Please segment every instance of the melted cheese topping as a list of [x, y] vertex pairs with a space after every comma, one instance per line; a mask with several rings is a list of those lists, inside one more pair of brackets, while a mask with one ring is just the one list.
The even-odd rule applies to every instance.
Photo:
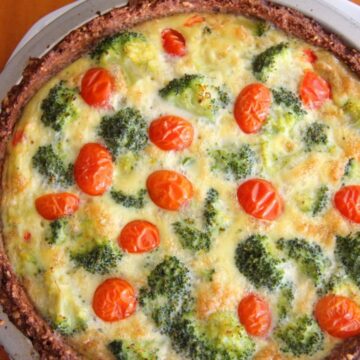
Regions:
[[[195, 280], [196, 311], [199, 318], [205, 319], [212, 313], [225, 310], [236, 313], [239, 300], [250, 291], [256, 291], [271, 304], [274, 328], [277, 322], [276, 309], [277, 295], [265, 289], [256, 289], [237, 269], [234, 259], [235, 249], [240, 241], [255, 233], [265, 234], [273, 241], [282, 238], [304, 238], [319, 244], [333, 263], [328, 268], [329, 275], [335, 266], [334, 247], [336, 234], [345, 235], [360, 228], [342, 217], [330, 204], [320, 216], [313, 216], [301, 208], [305, 197], [325, 183], [332, 194], [341, 186], [345, 166], [350, 157], [360, 160], [360, 136], [341, 107], [350, 96], [360, 97], [360, 84], [334, 56], [320, 49], [314, 49], [319, 60], [313, 65], [306, 60], [303, 51], [308, 45], [273, 28], [260, 37], [254, 34], [256, 22], [240, 16], [205, 14], [205, 22], [189, 27], [183, 25], [189, 14], [151, 21], [136, 27], [134, 31], [144, 34], [154, 51], [147, 69], [128, 82], [121, 66], [113, 61], [100, 63], [115, 76], [117, 90], [111, 101], [114, 110], [92, 108], [76, 95], [77, 118], [67, 125], [60, 136], [41, 122], [41, 104], [51, 88], [61, 80], [74, 87], [79, 87], [84, 72], [99, 64], [88, 56], [79, 59], [48, 82], [27, 105], [17, 126], [24, 134], [22, 141], [14, 147], [10, 142], [3, 180], [4, 186], [1, 211], [7, 252], [14, 269], [40, 313], [52, 323], [60, 317], [81, 317], [86, 320], [87, 329], [67, 338], [88, 359], [112, 359], [106, 345], [114, 339], [149, 340], [156, 344], [159, 359], [181, 359], [182, 355], [174, 351], [167, 336], [160, 334], [153, 321], [138, 307], [136, 313], [122, 321], [107, 323], [98, 318], [92, 310], [92, 299], [95, 289], [106, 278], [116, 276], [127, 279], [137, 290], [146, 285], [148, 272], [168, 254], [174, 254], [190, 268]], [[114, 202], [109, 193], [99, 197], [86, 196], [75, 184], [65, 190], [77, 194], [81, 200], [80, 210], [69, 218], [71, 233], [76, 235], [59, 244], [49, 245], [45, 240], [48, 223], [35, 211], [34, 200], [43, 194], [61, 190], [46, 182], [32, 164], [32, 158], [41, 145], [56, 144], [65, 163], [73, 163], [84, 143], [102, 141], [98, 134], [98, 128], [102, 117], [120, 109], [125, 105], [137, 108], [148, 123], [162, 114], [171, 114], [185, 117], [195, 128], [195, 137], [192, 146], [181, 152], [166, 152], [149, 143], [133, 167], [128, 165], [129, 159], [121, 156], [116, 160], [112, 187], [130, 194], [144, 188], [147, 176], [157, 169], [171, 169], [185, 174], [194, 186], [195, 194], [190, 204], [177, 213], [160, 209], [148, 198], [142, 209], [126, 208]], [[311, 110], [289, 130], [270, 135], [264, 131], [254, 135], [247, 135], [240, 130], [234, 119], [232, 111], [234, 100], [244, 86], [257, 81], [251, 71], [251, 62], [254, 55], [282, 41], [288, 41], [290, 49], [266, 82], [269, 88], [285, 87], [296, 94], [305, 69], [313, 69], [331, 83], [333, 98], [317, 111]], [[252, 218], [239, 207], [236, 196], [238, 182], [227, 179], [221, 172], [213, 171], [208, 149], [235, 147], [249, 143], [259, 156], [258, 175], [270, 180], [280, 192], [286, 204], [284, 213], [276, 221], [266, 222]], [[160, 231], [161, 243], [158, 250], [144, 254], [125, 254], [116, 269], [105, 275], [91, 274], [84, 269], [75, 267], [68, 253], [93, 238], [107, 238], [115, 243], [122, 227], [133, 219], [144, 219], [156, 224]], [[173, 79], [188, 73], [201, 73], [228, 90], [231, 100], [230, 106], [218, 113], [214, 122], [188, 112], [161, 98], [157, 91]], [[226, 222], [225, 231], [219, 233], [208, 252], [194, 253], [182, 247], [170, 224], [182, 219], [192, 218], [200, 222], [206, 192], [212, 187], [218, 190]], [[293, 261], [283, 263], [287, 279], [295, 284], [294, 313], [311, 315], [318, 296], [313, 282], [301, 273]], [[307, 125], [316, 121], [329, 125], [329, 145], [325, 150], [308, 152], [303, 150], [302, 134]], [[161, 30], [171, 27], [180, 31], [187, 40], [187, 55], [179, 59], [164, 54], [161, 41]], [[290, 356], [281, 353], [274, 337], [256, 340], [256, 359], [284, 359]], [[307, 358], [320, 359], [330, 352], [337, 340], [325, 334], [324, 349]], [[205, 279], [201, 274], [210, 269], [215, 270], [212, 280]], [[360, 301], [360, 291], [351, 295]], [[31, 233], [31, 239], [23, 239], [26, 232]], [[144, 61], [146, 51], [139, 57]], [[140, 58], [133, 54], [135, 62]], [[272, 117], [277, 116], [272, 108]]]

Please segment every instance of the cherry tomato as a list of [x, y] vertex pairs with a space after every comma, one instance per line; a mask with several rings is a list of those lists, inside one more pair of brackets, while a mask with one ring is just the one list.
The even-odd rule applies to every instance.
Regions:
[[187, 121], [179, 117], [175, 116], [167, 115], [168, 116], [163, 116], [155, 120], [150, 124], [149, 131], [149, 136], [151, 141], [157, 146], [161, 149], [166, 151], [171, 150], [182, 150], [190, 146], [193, 140], [194, 134], [194, 130], [192, 125]]
[[316, 54], [309, 48], [305, 49], [304, 48], [303, 52], [305, 56], [307, 61], [311, 63], [315, 63], [316, 62], [318, 58]]
[[241, 322], [249, 335], [262, 337], [268, 334], [271, 324], [272, 318], [270, 308], [267, 302], [259, 296], [254, 294], [249, 294], [240, 301], [238, 308], [238, 314], [240, 322]]
[[271, 183], [262, 179], [250, 179], [241, 184], [238, 188], [237, 195], [239, 203], [246, 213], [256, 218], [266, 220], [275, 220], [283, 211], [283, 200]]
[[94, 293], [92, 305], [94, 311], [98, 317], [107, 322], [113, 322], [125, 319], [132, 315], [136, 309], [136, 300], [135, 291], [131, 284], [124, 280], [119, 278], [111, 278], [106, 280], [101, 284], [100, 284]]
[[189, 27], [191, 27], [197, 24], [201, 23], [205, 21], [205, 18], [199, 15], [194, 15], [190, 17], [184, 22], [184, 26]]
[[147, 180], [147, 190], [152, 201], [158, 206], [163, 209], [175, 211], [187, 203], [193, 196], [193, 188], [191, 182], [183, 175], [174, 171], [164, 170], [159, 170], [150, 175]]
[[316, 110], [322, 106], [326, 100], [330, 99], [331, 95], [331, 90], [328, 82], [315, 73], [309, 70], [307, 70], [301, 82], [300, 87], [300, 97], [304, 105], [308, 108]]
[[175, 56], [181, 57], [185, 55], [186, 53], [186, 41], [183, 35], [179, 32], [173, 29], [168, 28], [163, 30], [161, 36], [162, 34], [162, 41], [164, 50], [170, 55]]
[[270, 112], [271, 100], [271, 94], [269, 89], [265, 85], [258, 83], [253, 83], [242, 89], [236, 100], [234, 110], [234, 117], [242, 131], [249, 134], [258, 132], [265, 122]]
[[126, 225], [122, 230], [118, 239], [119, 244], [124, 251], [131, 253], [141, 253], [148, 252], [158, 247], [160, 243], [160, 236], [158, 228], [153, 224], [147, 221], [141, 220], [134, 220]]
[[108, 106], [109, 99], [115, 87], [115, 81], [113, 77], [106, 69], [100, 68], [92, 68], [86, 72], [82, 79], [81, 88], [81, 95], [86, 103], [94, 107], [104, 107]]
[[41, 216], [47, 220], [55, 220], [65, 216], [70, 215], [77, 211], [79, 207], [80, 199], [76, 194], [66, 193], [52, 193], [41, 196], [35, 200], [35, 206], [37, 211]]
[[331, 335], [335, 337], [344, 339], [350, 337], [355, 336], [360, 334], [360, 307], [354, 301], [349, 298], [342, 296], [331, 294], [320, 299], [315, 307], [315, 316], [322, 330], [326, 331]]
[[334, 202], [335, 206], [340, 213], [345, 217], [351, 221], [356, 223], [360, 223], [360, 185], [348, 185], [350, 186], [345, 186], [338, 191], [336, 193], [334, 197]]
[[96, 143], [88, 143], [82, 147], [74, 165], [74, 172], [75, 180], [80, 189], [87, 194], [95, 196], [105, 193], [112, 183], [113, 167], [112, 158], [110, 152], [103, 145]]
[[24, 130], [20, 129], [16, 131], [15, 131], [14, 135], [13, 133], [12, 144], [14, 147], [23, 141], [25, 137]]

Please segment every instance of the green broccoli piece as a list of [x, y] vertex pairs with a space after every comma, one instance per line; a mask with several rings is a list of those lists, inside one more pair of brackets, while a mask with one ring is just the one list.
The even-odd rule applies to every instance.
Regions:
[[198, 251], [202, 250], [205, 251], [209, 251], [211, 244], [211, 238], [209, 234], [196, 228], [189, 220], [184, 221], [179, 221], [174, 223], [173, 226], [174, 231], [179, 238], [181, 243], [184, 248], [189, 249], [194, 251]]
[[344, 183], [349, 184], [355, 184], [360, 182], [360, 162], [358, 161], [354, 158], [350, 158], [345, 167], [343, 178]]
[[37, 169], [39, 173], [45, 177], [48, 183], [63, 186], [69, 186], [73, 184], [73, 166], [72, 164], [67, 167], [67, 169], [65, 165], [58, 155], [55, 152], [51, 144], [46, 146], [40, 146], [35, 154], [32, 159], [33, 166]]
[[90, 249], [82, 252], [75, 252], [71, 253], [71, 258], [74, 262], [77, 267], [83, 267], [87, 271], [93, 274], [98, 274], [102, 275], [110, 273], [117, 265], [121, 259], [122, 255], [118, 248], [110, 242], [106, 242], [99, 244], [97, 244]]
[[323, 281], [326, 270], [330, 265], [330, 261], [324, 254], [321, 247], [317, 244], [313, 243], [310, 243], [303, 239], [294, 238], [289, 240], [281, 239], [277, 241], [277, 246], [285, 253], [287, 257], [296, 261], [300, 268], [300, 270], [314, 281], [315, 285], [319, 285]]
[[299, 357], [303, 355], [312, 356], [323, 347], [324, 336], [315, 320], [307, 315], [303, 315], [296, 318], [292, 319], [275, 330], [275, 337], [279, 342], [280, 350], [285, 353], [291, 353], [294, 357]]
[[303, 108], [300, 99], [292, 92], [282, 87], [281, 87], [277, 89], [272, 89], [272, 93], [276, 104], [281, 105], [285, 107], [287, 111], [299, 118], [306, 114], [306, 112]]
[[117, 191], [113, 190], [110, 191], [110, 194], [113, 200], [117, 203], [122, 205], [127, 208], [131, 208], [140, 209], [144, 207], [145, 203], [145, 196], [147, 193], [146, 189], [141, 189], [135, 194], [137, 195], [128, 195], [121, 191]]
[[252, 175], [254, 175], [255, 171], [256, 163], [257, 159], [256, 154], [249, 145], [246, 144], [241, 146], [238, 150], [234, 152], [223, 149], [216, 150], [210, 151], [210, 155], [213, 161], [212, 170], [217, 171], [224, 173], [227, 178], [236, 180], [240, 180]]
[[327, 206], [329, 204], [330, 198], [330, 192], [327, 186], [324, 185], [319, 188], [316, 193], [314, 203], [312, 207], [312, 215], [315, 216], [322, 212]]
[[57, 245], [62, 243], [66, 240], [67, 236], [67, 233], [66, 228], [68, 224], [68, 220], [66, 218], [62, 218], [51, 222], [50, 221], [48, 234], [45, 237], [45, 239], [48, 244], [52, 245], [56, 244]]
[[148, 142], [147, 125], [139, 111], [133, 108], [128, 107], [118, 111], [117, 113], [111, 116], [104, 116], [101, 121], [99, 134], [102, 138], [114, 157], [118, 156], [121, 153], [128, 151], [134, 152], [136, 153], [144, 149]]
[[228, 94], [219, 87], [211, 84], [203, 75], [191, 74], [187, 74], [182, 77], [174, 79], [171, 81], [163, 88], [159, 91], [161, 97], [175, 104], [175, 105], [185, 109], [197, 115], [206, 117], [211, 120], [215, 120], [214, 119], [219, 110], [225, 108], [228, 104], [230, 100]]
[[50, 127], [56, 131], [61, 131], [66, 123], [76, 117], [77, 111], [73, 101], [76, 99], [76, 91], [67, 87], [65, 81], [61, 81], [52, 88], [49, 92], [48, 96], [42, 101], [41, 106], [42, 113], [41, 120], [45, 126]]
[[276, 68], [276, 64], [279, 57], [285, 53], [285, 51], [288, 47], [287, 43], [282, 42], [267, 49], [255, 57], [252, 62], [252, 70], [254, 75], [257, 80], [264, 82], [267, 80], [270, 75]]
[[316, 148], [324, 146], [328, 144], [328, 135], [327, 133], [329, 128], [326, 124], [315, 122], [313, 124], [309, 125], [307, 129], [306, 129], [303, 137], [303, 141], [306, 147], [306, 150], [309, 151], [316, 149]]
[[360, 128], [360, 103], [358, 99], [352, 98], [353, 99], [349, 99], [345, 104], [343, 108], [345, 112], [349, 115], [353, 124], [358, 128]]
[[53, 329], [57, 332], [64, 336], [70, 336], [83, 331], [86, 330], [87, 326], [85, 320], [80, 317], [74, 319], [73, 318], [71, 322], [70, 319], [62, 316], [58, 316], [54, 321], [50, 321], [50, 324]]
[[336, 242], [335, 253], [337, 258], [343, 266], [348, 276], [360, 287], [360, 269], [359, 265], [360, 261], [360, 231], [356, 233], [350, 233], [346, 236], [336, 236]]
[[274, 256], [269, 240], [266, 236], [258, 235], [252, 235], [245, 240], [239, 243], [236, 250], [235, 258], [235, 262], [238, 269], [256, 288], [264, 287], [273, 290], [279, 286], [283, 278], [284, 272], [277, 266], [282, 262]]
[[205, 200], [204, 211], [203, 216], [204, 220], [205, 230], [207, 233], [212, 234], [218, 230], [224, 230], [224, 225], [222, 219], [220, 219], [220, 212], [218, 208], [217, 204], [219, 200], [219, 194], [217, 190], [213, 188], [210, 188], [207, 193]]
[[270, 30], [271, 26], [269, 22], [262, 20], [260, 20], [256, 22], [255, 26], [255, 30], [254, 32], [255, 36], [262, 37], [266, 32]]
[[277, 308], [278, 317], [280, 321], [284, 320], [289, 314], [292, 310], [292, 304], [294, 299], [294, 295], [293, 286], [291, 283], [286, 283], [280, 287], [278, 295]]
[[116, 360], [158, 360], [157, 351], [151, 348], [150, 344], [146, 343], [132, 342], [124, 340], [114, 340], [108, 344], [108, 348], [114, 356]]

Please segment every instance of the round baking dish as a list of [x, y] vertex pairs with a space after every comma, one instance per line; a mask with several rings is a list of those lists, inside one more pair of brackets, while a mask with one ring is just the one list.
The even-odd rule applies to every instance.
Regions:
[[[20, 114], [23, 107], [35, 92], [52, 76], [87, 51], [100, 39], [143, 21], [162, 16], [184, 12], [198, 11], [209, 12], [229, 12], [258, 17], [272, 22], [280, 28], [313, 44], [330, 50], [345, 62], [356, 73], [360, 76], [360, 53], [344, 44], [340, 39], [325, 30], [318, 24], [296, 11], [261, 0], [226, 1], [217, 0], [209, 1], [204, 0], [198, 1], [161, 0], [135, 2], [125, 7], [116, 9], [102, 16], [96, 18], [71, 33], [62, 41], [40, 59], [32, 59], [24, 72], [22, 81], [10, 91], [3, 101], [0, 117], [0, 165], [5, 159], [5, 145]], [[52, 332], [48, 326], [35, 312], [25, 293], [18, 282], [4, 253], [0, 253], [0, 286], [2, 290], [0, 300], [10, 318], [32, 341], [43, 359], [75, 359], [79, 358], [75, 351], [66, 345], [58, 335]], [[319, 17], [315, 14], [332, 14], [331, 22], [343, 21], [346, 26], [342, 26], [341, 35], [346, 43], [355, 46], [357, 40], [360, 36], [360, 29], [353, 23], [320, 1], [318, 11], [312, 12], [309, 8], [306, 12], [314, 17]], [[75, 27], [94, 16], [94, 10], [90, 11], [84, 19], [80, 13], [83, 3], [73, 9], [49, 26], [61, 28], [63, 32]], [[360, 339], [351, 339], [335, 350], [329, 359], [357, 359], [360, 355]], [[29, 50], [33, 41], [38, 41], [43, 36], [43, 41], [48, 44], [56, 41], [60, 36], [46, 37], [43, 32], [39, 34], [26, 45], [24, 51]], [[11, 75], [3, 74], [2, 83], [11, 84], [17, 81], [19, 73], [14, 70]], [[10, 65], [14, 68], [22, 66], [18, 52]], [[97, 12], [113, 7], [104, 4]], [[325, 24], [327, 22], [321, 17], [320, 21]], [[38, 53], [42, 53], [41, 48], [37, 48]], [[337, 30], [329, 27], [332, 32]], [[121, 5], [118, 1], [112, 2]]]

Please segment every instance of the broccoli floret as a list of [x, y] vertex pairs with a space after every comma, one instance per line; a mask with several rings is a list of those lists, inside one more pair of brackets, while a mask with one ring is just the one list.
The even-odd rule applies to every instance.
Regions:
[[350, 116], [352, 122], [356, 127], [360, 128], [360, 102], [358, 99], [352, 98], [347, 101], [343, 108], [346, 113]]
[[260, 37], [264, 35], [271, 27], [270, 23], [267, 23], [269, 22], [263, 20], [259, 20], [255, 25], [255, 32], [254, 30], [255, 36], [256, 36]]
[[239, 180], [243, 179], [249, 176], [254, 175], [255, 171], [256, 161], [256, 153], [251, 149], [249, 145], [245, 144], [240, 147], [236, 152], [229, 151], [222, 149], [210, 151], [210, 155], [213, 159], [212, 170], [219, 171], [225, 174], [226, 177], [230, 179]]
[[128, 195], [121, 191], [119, 191], [111, 190], [110, 194], [113, 200], [117, 203], [127, 208], [132, 208], [139, 209], [144, 207], [145, 203], [145, 196], [147, 192], [146, 189], [140, 189], [137, 193], [136, 195]]
[[314, 203], [312, 209], [312, 214], [313, 216], [317, 215], [323, 211], [327, 206], [330, 200], [330, 192], [327, 186], [321, 186], [317, 191], [315, 197]]
[[46, 242], [51, 245], [55, 244], [59, 244], [63, 243], [66, 239], [67, 236], [66, 229], [68, 222], [67, 218], [63, 218], [53, 221], [49, 224], [49, 229], [48, 233], [45, 238]]
[[108, 348], [114, 356], [116, 360], [158, 360], [157, 351], [151, 348], [150, 344], [146, 343], [132, 342], [124, 340], [114, 340], [108, 344]]
[[195, 74], [187, 74], [182, 77], [174, 79], [171, 81], [163, 88], [159, 91], [161, 97], [175, 104], [175, 105], [185, 109], [197, 115], [207, 117], [212, 121], [219, 110], [226, 107], [229, 102], [229, 95], [219, 87], [211, 84], [204, 76]]
[[89, 250], [84, 251], [71, 254], [71, 258], [74, 262], [77, 267], [83, 267], [87, 271], [93, 274], [101, 274], [101, 275], [110, 273], [117, 265], [121, 259], [122, 255], [118, 248], [110, 242], [105, 242], [101, 244], [97, 244]]
[[275, 70], [277, 61], [280, 55], [283, 55], [288, 47], [287, 43], [282, 42], [267, 49], [261, 53], [256, 56], [253, 60], [252, 65], [252, 70], [254, 75], [257, 80], [265, 82], [268, 78], [271, 72]]
[[280, 287], [278, 295], [277, 308], [278, 317], [280, 321], [284, 320], [289, 314], [291, 312], [292, 308], [292, 303], [294, 299], [294, 296], [293, 287], [291, 283], [286, 283]]
[[343, 177], [343, 182], [347, 184], [355, 184], [360, 182], [360, 162], [358, 161], [354, 158], [350, 158], [345, 167], [345, 169]]
[[144, 149], [148, 142], [147, 125], [144, 119], [141, 115], [139, 111], [133, 108], [128, 107], [118, 111], [115, 115], [102, 117], [99, 134], [102, 138], [114, 157], [127, 151], [131, 151], [136, 153]]
[[236, 266], [243, 275], [257, 288], [264, 287], [268, 288], [269, 290], [273, 290], [279, 286], [283, 278], [284, 271], [278, 268], [281, 261], [274, 256], [268, 239], [266, 236], [258, 235], [252, 235], [245, 240], [239, 243], [236, 250], [235, 259]]
[[280, 105], [284, 105], [285, 109], [298, 117], [300, 117], [307, 113], [306, 112], [303, 108], [300, 99], [292, 92], [282, 87], [281, 87], [277, 89], [272, 89], [272, 93], [276, 104]]
[[308, 126], [308, 127], [305, 131], [303, 138], [306, 148], [307, 152], [313, 150], [318, 147], [324, 146], [328, 144], [328, 136], [327, 132], [329, 128], [326, 124], [316, 122], [312, 124]]
[[73, 166], [72, 164], [67, 167], [56, 153], [51, 145], [45, 146], [40, 146], [35, 154], [32, 159], [33, 166], [37, 169], [40, 174], [44, 176], [49, 183], [58, 185], [63, 186], [68, 186], [73, 184]]
[[205, 251], [209, 251], [211, 243], [211, 238], [208, 233], [200, 230], [195, 227], [191, 222], [192, 221], [186, 220], [188, 221], [179, 221], [174, 223], [173, 226], [174, 231], [178, 236], [183, 247], [194, 251], [198, 251], [202, 250]]
[[65, 81], [61, 81], [51, 89], [47, 97], [42, 101], [41, 106], [42, 113], [41, 120], [45, 126], [51, 127], [54, 131], [61, 131], [66, 123], [76, 117], [77, 111], [73, 101], [76, 99], [76, 91], [67, 87]]
[[290, 353], [296, 357], [303, 355], [307, 355], [309, 356], [313, 355], [318, 351], [322, 349], [324, 338], [324, 336], [315, 320], [307, 315], [301, 316], [291, 320], [287, 323], [281, 326], [275, 330], [275, 337], [279, 342], [281, 351], [285, 353]]
[[70, 336], [75, 334], [76, 333], [86, 330], [87, 326], [85, 320], [79, 317], [80, 318], [73, 319], [73, 321], [71, 321], [67, 318], [62, 316], [58, 316], [54, 321], [51, 321], [51, 327], [56, 331], [62, 335], [66, 336]]
[[211, 234], [219, 230], [223, 230], [223, 222], [220, 218], [220, 212], [217, 206], [219, 199], [219, 194], [217, 190], [213, 188], [210, 188], [207, 193], [205, 200], [203, 217], [204, 219], [205, 231]]
[[295, 260], [298, 265], [303, 273], [308, 276], [314, 281], [315, 285], [319, 285], [322, 281], [327, 268], [330, 264], [330, 261], [324, 254], [321, 247], [317, 244], [308, 242], [303, 239], [294, 238], [289, 240], [281, 239], [277, 241], [278, 248], [282, 250], [289, 258]]
[[355, 233], [351, 233], [346, 236], [336, 236], [336, 242], [335, 253], [337, 258], [343, 266], [348, 276], [360, 287], [360, 269], [359, 265], [360, 261], [360, 232]]

